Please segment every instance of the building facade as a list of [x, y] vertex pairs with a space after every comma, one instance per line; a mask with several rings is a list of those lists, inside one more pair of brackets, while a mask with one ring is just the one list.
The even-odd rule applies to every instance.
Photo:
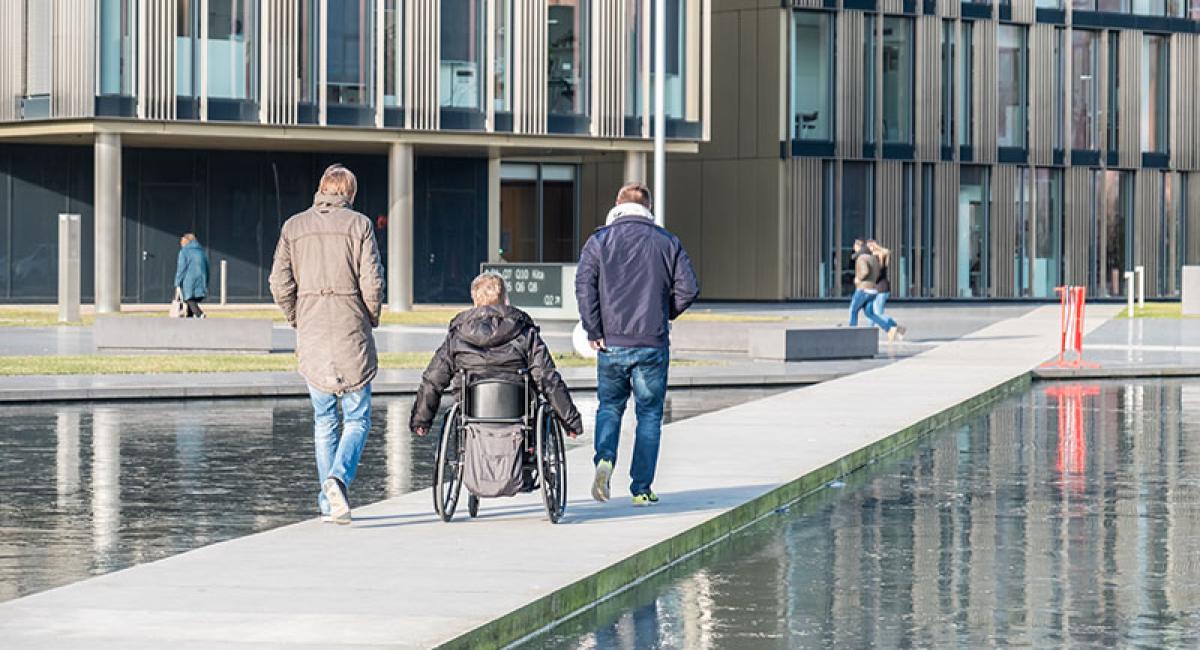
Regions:
[[1200, 3], [1178, 0], [796, 0], [716, 1], [713, 16], [713, 86], [721, 90], [713, 107], [713, 137], [697, 158], [676, 162], [669, 186], [702, 189], [673, 196], [670, 224], [681, 233], [699, 267], [707, 298], [801, 299], [846, 296], [852, 289], [851, 245], [857, 237], [874, 237], [893, 251], [892, 292], [901, 297], [962, 298], [1052, 298], [1058, 284], [1087, 285], [1090, 296], [1113, 297], [1125, 294], [1124, 272], [1144, 266], [1147, 296], [1178, 296], [1181, 264], [1200, 262]]
[[[611, 196], [622, 179], [644, 179], [651, 136], [650, 105], [651, 0], [0, 0], [0, 302], [44, 302], [56, 299], [57, 213], [81, 213], [84, 225], [84, 296], [103, 311], [118, 309], [121, 302], [164, 302], [170, 297], [178, 235], [193, 231], [209, 252], [214, 268], [226, 261], [230, 300], [268, 301], [267, 275], [282, 221], [308, 206], [322, 169], [336, 160], [359, 175], [358, 209], [374, 219], [388, 270], [388, 304], [400, 309], [414, 302], [466, 302], [468, 284], [483, 261], [573, 262], [593, 217], [582, 206], [600, 195]], [[669, 0], [666, 84], [669, 151], [693, 154], [709, 131], [711, 0]], [[613, 164], [621, 171], [612, 178], [594, 171]]]

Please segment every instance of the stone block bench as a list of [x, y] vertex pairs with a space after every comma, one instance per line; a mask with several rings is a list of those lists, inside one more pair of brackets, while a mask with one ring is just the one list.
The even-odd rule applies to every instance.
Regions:
[[273, 349], [273, 323], [270, 319], [211, 318], [203, 319], [127, 316], [97, 316], [93, 330], [94, 342], [98, 350], [144, 350], [267, 353]]
[[753, 330], [749, 332], [749, 356], [761, 359], [788, 361], [848, 359], [871, 358], [878, 354], [879, 336], [875, 327], [833, 327], [829, 328], [782, 328]]

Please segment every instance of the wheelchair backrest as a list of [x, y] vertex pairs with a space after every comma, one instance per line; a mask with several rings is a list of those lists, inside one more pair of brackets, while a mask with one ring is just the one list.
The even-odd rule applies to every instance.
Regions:
[[520, 420], [528, 415], [529, 395], [525, 377], [514, 376], [512, 380], [492, 378], [475, 379], [466, 385], [464, 399], [464, 413], [468, 419], [497, 420]]

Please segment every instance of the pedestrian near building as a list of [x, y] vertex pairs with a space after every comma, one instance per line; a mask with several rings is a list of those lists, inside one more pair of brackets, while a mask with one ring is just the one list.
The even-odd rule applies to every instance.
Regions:
[[856, 239], [853, 244], [854, 280], [855, 290], [851, 297], [849, 323], [850, 327], [857, 327], [859, 314], [865, 311], [867, 317], [882, 328], [882, 323], [868, 307], [878, 293], [876, 284], [880, 276], [880, 262], [868, 249], [864, 240]]
[[185, 233], [180, 240], [180, 251], [177, 258], [177, 268], [174, 285], [180, 297], [186, 304], [186, 316], [192, 318], [202, 318], [206, 316], [198, 304], [206, 298], [209, 279], [209, 265], [207, 255], [193, 233]]
[[296, 351], [300, 373], [308, 384], [314, 415], [315, 454], [320, 486], [318, 505], [323, 519], [341, 524], [352, 523], [348, 494], [371, 426], [371, 383], [377, 372], [377, 353], [372, 329], [379, 326], [384, 288], [383, 271], [371, 219], [350, 209], [357, 193], [357, 179], [351, 171], [336, 163], [324, 171], [312, 208], [291, 217], [283, 226], [275, 254], [270, 283], [273, 298], [297, 333]]
[[876, 283], [877, 295], [865, 308], [883, 321], [889, 340], [903, 337], [907, 330], [903, 325], [899, 325], [894, 319], [885, 313], [886, 304], [890, 296], [890, 282], [889, 277], [890, 259], [890, 250], [884, 247], [872, 238], [866, 242], [868, 250], [879, 260], [880, 268], [879, 276]]
[[616, 462], [622, 416], [632, 392], [637, 418], [636, 437], [630, 471], [633, 505], [646, 507], [659, 501], [652, 488], [656, 470], [669, 365], [669, 322], [683, 313], [697, 297], [699, 288], [691, 262], [677, 237], [654, 223], [650, 190], [642, 183], [628, 183], [621, 188], [604, 226], [597, 229], [584, 245], [576, 276], [576, 291], [582, 323], [592, 348], [598, 351], [598, 408], [596, 418], [593, 497], [600, 502], [610, 499], [610, 480]]

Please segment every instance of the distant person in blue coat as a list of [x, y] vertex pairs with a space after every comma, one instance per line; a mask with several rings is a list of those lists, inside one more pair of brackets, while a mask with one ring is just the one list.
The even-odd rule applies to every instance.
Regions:
[[576, 292], [582, 323], [592, 348], [598, 351], [598, 408], [596, 417], [593, 496], [599, 502], [610, 498], [610, 481], [616, 459], [622, 416], [632, 392], [638, 423], [630, 470], [633, 506], [651, 506], [659, 501], [652, 489], [656, 469], [669, 365], [669, 322], [683, 313], [697, 297], [700, 288], [689, 258], [677, 237], [654, 223], [650, 190], [640, 183], [628, 183], [621, 188], [605, 223], [590, 236], [582, 251], [576, 277]]
[[187, 316], [191, 318], [205, 318], [199, 304], [207, 295], [207, 288], [209, 281], [209, 265], [207, 255], [193, 233], [186, 233], [181, 238], [180, 243], [181, 249], [178, 256], [175, 284], [187, 306]]

